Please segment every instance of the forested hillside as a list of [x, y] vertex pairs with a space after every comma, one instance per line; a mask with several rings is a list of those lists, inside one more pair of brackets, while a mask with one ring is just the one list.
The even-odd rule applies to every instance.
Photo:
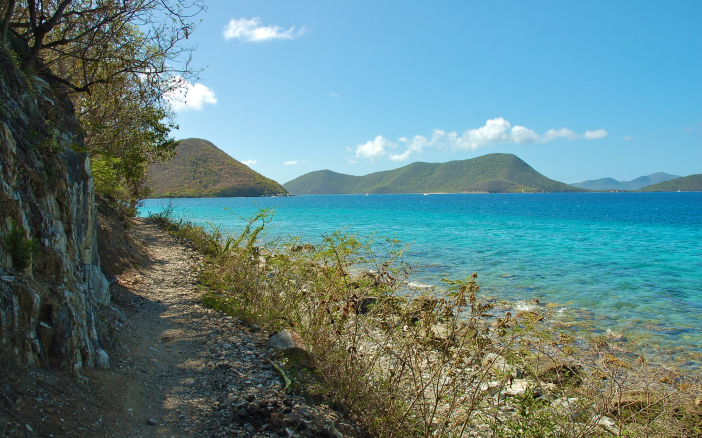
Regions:
[[630, 181], [619, 181], [613, 178], [603, 178], [595, 180], [589, 180], [578, 183], [570, 184], [574, 186], [590, 190], [602, 190], [606, 191], [617, 190], [637, 190], [647, 186], [674, 179], [680, 176], [668, 174], [663, 172], [658, 172], [656, 173], [639, 177]]
[[546, 178], [516, 156], [511, 154], [490, 154], [472, 159], [442, 163], [432, 163], [416, 162], [398, 169], [374, 173], [363, 176], [354, 176], [341, 174], [326, 170], [308, 173], [283, 185], [291, 194], [336, 194], [381, 193], [422, 193], [433, 192], [450, 193], [473, 192], [505, 193], [516, 192], [576, 192], [585, 190]]
[[645, 192], [666, 192], [689, 191], [702, 191], [702, 174], [694, 174], [689, 176], [674, 179], [645, 187], [639, 190]]
[[152, 191], [150, 196], [155, 198], [172, 197], [254, 197], [287, 194], [286, 190], [276, 182], [254, 171], [247, 166], [231, 157], [207, 140], [193, 138], [180, 141], [176, 149], [175, 157], [167, 162], [153, 165], [149, 172], [149, 186]]

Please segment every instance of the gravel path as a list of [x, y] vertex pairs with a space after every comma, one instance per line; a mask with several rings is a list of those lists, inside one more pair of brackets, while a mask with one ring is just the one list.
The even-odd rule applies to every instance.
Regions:
[[150, 263], [138, 271], [122, 275], [112, 288], [113, 296], [110, 308], [103, 311], [101, 317], [112, 331], [116, 346], [111, 353], [113, 368], [107, 371], [87, 370], [82, 385], [56, 372], [33, 370], [19, 379], [20, 383], [3, 388], [3, 393], [11, 403], [10, 415], [0, 416], [0, 431], [8, 436], [221, 437], [328, 437], [361, 436], [360, 431], [340, 414], [323, 404], [315, 405], [298, 396], [284, 394], [282, 380], [270, 364], [274, 354], [267, 344], [268, 335], [255, 326], [246, 326], [236, 319], [201, 305], [197, 285], [197, 273], [202, 260], [199, 254], [144, 220], [138, 220], [131, 231], [148, 251]]

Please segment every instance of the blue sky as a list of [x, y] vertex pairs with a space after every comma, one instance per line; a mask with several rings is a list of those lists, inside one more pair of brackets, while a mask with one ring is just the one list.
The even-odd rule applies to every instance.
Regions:
[[401, 167], [414, 161], [441, 162], [471, 158], [495, 152], [514, 153], [547, 177], [569, 183], [605, 177], [627, 180], [660, 171], [684, 176], [702, 172], [702, 3], [698, 1], [511, 1], [294, 1], [206, 1], [208, 9], [190, 41], [199, 44], [193, 58], [195, 66], [206, 67], [197, 83], [189, 87], [185, 104], [174, 102], [179, 127], [176, 138], [204, 137], [251, 168], [282, 183], [311, 171], [326, 169], [357, 175]]

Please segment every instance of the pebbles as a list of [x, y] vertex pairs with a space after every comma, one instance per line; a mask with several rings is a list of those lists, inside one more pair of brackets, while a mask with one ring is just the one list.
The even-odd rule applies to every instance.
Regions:
[[[39, 370], [36, 378], [29, 374], [21, 391], [14, 391], [0, 377], [0, 392], [14, 396], [8, 411], [0, 410], [0, 436], [51, 436], [112, 437], [136, 436], [149, 437], [358, 437], [363, 436], [353, 423], [326, 405], [314, 403], [294, 394], [285, 394], [283, 379], [270, 364], [276, 351], [268, 345], [268, 334], [258, 327], [245, 325], [235, 318], [202, 306], [197, 285], [197, 270], [202, 261], [199, 254], [141, 219], [131, 230], [149, 251], [151, 262], [137, 273], [123, 275], [111, 285], [113, 298], [102, 319], [110, 324], [112, 337], [119, 340], [99, 366], [110, 369], [89, 372], [85, 386], [63, 378], [60, 374]], [[22, 402], [30, 394], [36, 395], [36, 402]]]
[[[235, 318], [202, 306], [199, 299], [201, 294], [196, 288], [196, 269], [201, 260], [200, 256], [149, 224], [138, 229], [144, 234], [154, 258], [159, 261], [149, 275], [145, 275], [130, 287], [135, 294], [158, 306], [146, 305], [140, 308], [152, 309], [161, 323], [152, 339], [156, 345], [141, 349], [151, 358], [160, 361], [158, 375], [151, 368], [143, 377], [146, 387], [156, 388], [153, 406], [164, 405], [159, 420], [150, 416], [145, 422], [157, 429], [194, 436], [289, 437], [358, 436], [362, 435], [339, 414], [325, 405], [315, 405], [298, 396], [285, 394], [283, 380], [269, 363], [275, 350], [268, 345], [268, 334], [255, 325], [247, 326]], [[146, 324], [140, 331], [152, 330], [156, 324]], [[138, 315], [149, 322], [149, 315]]]

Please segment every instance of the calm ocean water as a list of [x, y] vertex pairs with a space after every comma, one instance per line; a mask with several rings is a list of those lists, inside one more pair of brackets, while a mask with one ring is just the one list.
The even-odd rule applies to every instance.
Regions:
[[[367, 234], [374, 232], [413, 243], [405, 259], [413, 268], [411, 283], [441, 294], [441, 278], [464, 278], [476, 271], [483, 292], [488, 296], [507, 300], [518, 307], [530, 299], [567, 305], [560, 315], [565, 320], [591, 324], [595, 334], [609, 330], [642, 337], [667, 353], [678, 355], [684, 360], [702, 352], [702, 193], [579, 193], [575, 194], [468, 194], [396, 195], [324, 195], [277, 198], [172, 199], [176, 215], [204, 224], [209, 223], [234, 233], [240, 230], [242, 218], [252, 216], [259, 208], [272, 207], [277, 211], [265, 238], [292, 235], [302, 236], [303, 242], [316, 243], [321, 235], [346, 227], [352, 232]], [[143, 215], [161, 211], [170, 200], [147, 200], [139, 212]]]

